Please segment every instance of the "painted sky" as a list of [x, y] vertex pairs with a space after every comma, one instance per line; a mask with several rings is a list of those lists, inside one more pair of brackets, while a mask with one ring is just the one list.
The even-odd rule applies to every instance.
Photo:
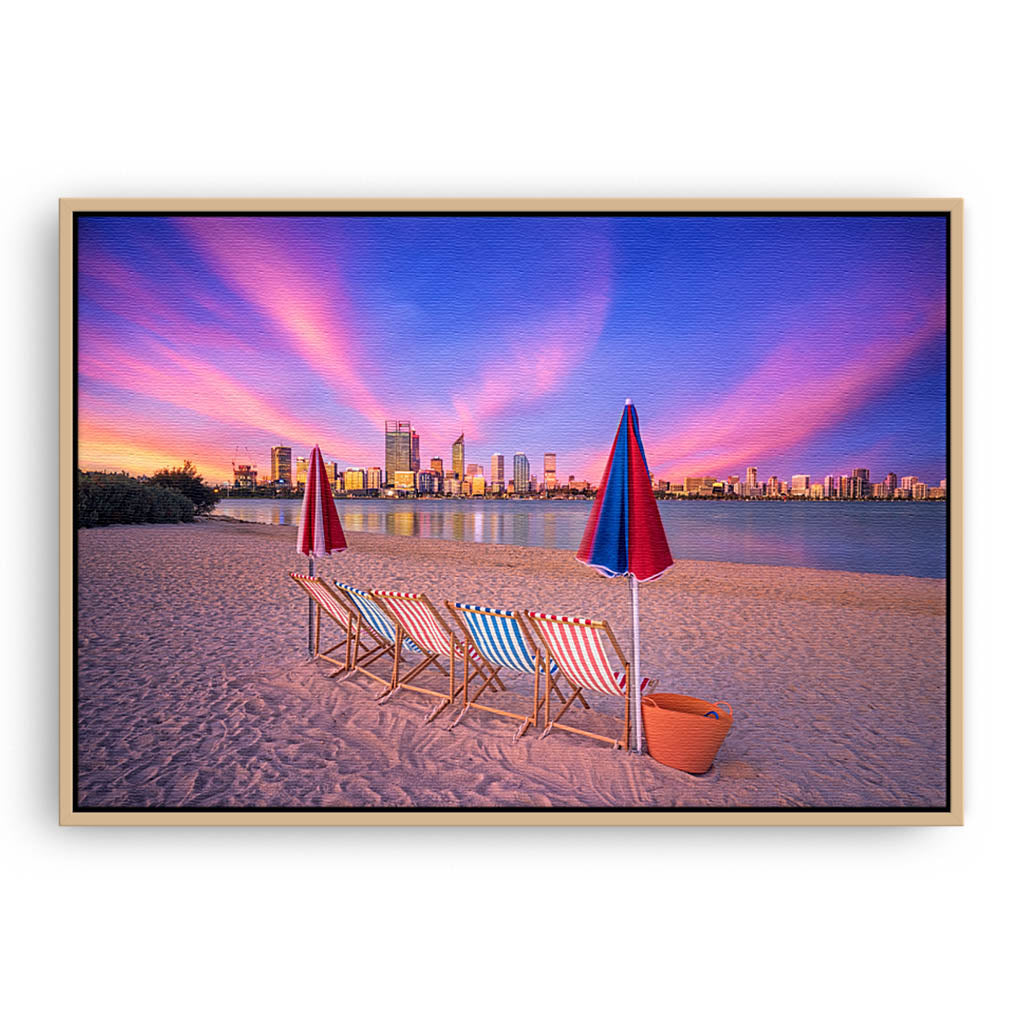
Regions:
[[490, 455], [525, 453], [540, 476], [544, 451], [557, 452], [559, 474], [598, 480], [626, 397], [636, 404], [651, 470], [660, 477], [742, 474], [752, 464], [762, 477], [809, 473], [814, 480], [865, 465], [875, 481], [890, 471], [936, 483], [945, 475], [945, 221], [938, 217], [80, 217], [79, 222], [79, 464], [147, 474], [190, 458], [212, 483], [231, 478], [231, 461], [254, 462], [266, 474], [271, 445], [288, 444], [301, 456], [315, 443], [340, 466], [384, 465], [383, 420], [408, 418], [421, 436], [421, 461], [439, 454], [450, 469], [451, 442], [464, 431], [468, 461], [490, 466]]

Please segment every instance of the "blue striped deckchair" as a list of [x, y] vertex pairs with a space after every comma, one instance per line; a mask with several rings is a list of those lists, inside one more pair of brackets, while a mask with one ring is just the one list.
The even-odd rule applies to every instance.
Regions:
[[[385, 686], [387, 694], [391, 687], [391, 678], [380, 676], [369, 670], [369, 666], [381, 658], [394, 654], [396, 633], [395, 625], [366, 591], [335, 580], [335, 586], [346, 601], [354, 614], [355, 628], [349, 647], [347, 668], [349, 673], [354, 672], [361, 673]], [[421, 654], [420, 650], [412, 640], [403, 637], [402, 651], [411, 654]]]
[[[543, 665], [543, 656], [519, 613], [458, 602], [445, 603], [465, 635], [467, 643], [481, 656], [483, 683], [473, 695], [467, 687], [463, 695], [463, 709], [448, 729], [454, 728], [472, 708], [520, 720], [522, 724], [513, 738], [517, 741], [531, 725], [538, 726], [541, 702], [540, 689], [540, 675]], [[525, 714], [479, 703], [479, 697], [488, 686], [505, 689], [499, 674], [504, 668], [517, 673], [532, 674], [534, 678], [533, 713]], [[552, 659], [544, 671], [547, 678], [558, 672], [558, 665]], [[565, 700], [555, 683], [551, 684], [565, 704]]]

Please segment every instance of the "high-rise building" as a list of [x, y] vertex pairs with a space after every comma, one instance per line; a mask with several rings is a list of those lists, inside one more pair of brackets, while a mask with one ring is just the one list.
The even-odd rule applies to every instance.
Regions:
[[420, 466], [420, 439], [417, 432], [412, 431], [410, 435], [410, 470], [414, 472], [419, 472]]
[[394, 486], [396, 472], [403, 471], [407, 472], [412, 470], [413, 448], [413, 438], [415, 438], [415, 455], [418, 464], [418, 436], [413, 432], [409, 421], [385, 421], [385, 468], [384, 483], [388, 486]]
[[915, 484], [919, 483], [917, 476], [905, 476], [900, 479], [900, 487], [905, 490], [912, 491]]
[[513, 481], [516, 494], [523, 494], [527, 493], [529, 489], [530, 473], [530, 466], [529, 461], [524, 453], [519, 452], [514, 455], [513, 462]]
[[482, 496], [486, 493], [486, 480], [482, 473], [474, 475], [471, 479], [471, 492], [473, 497]]
[[887, 497], [891, 497], [895, 492], [897, 485], [897, 478], [895, 473], [889, 472], [884, 479], [884, 495]]
[[382, 485], [382, 471], [381, 467], [371, 467], [367, 469], [366, 482], [366, 488], [369, 490], [379, 490]]
[[491, 477], [492, 487], [499, 484], [504, 485], [504, 454], [494, 453], [491, 459]]
[[437, 473], [443, 478], [444, 474], [443, 461], [442, 457], [433, 457], [430, 461], [430, 470]]
[[746, 471], [746, 482], [747, 496], [753, 496], [757, 490], [757, 467], [748, 467]]
[[837, 488], [837, 482], [834, 476], [829, 475], [824, 477], [823, 484], [823, 498], [828, 499], [836, 496]]
[[852, 477], [861, 480], [867, 485], [870, 481], [870, 476], [869, 469], [865, 468], [857, 468], [852, 471]]
[[479, 464], [469, 463], [466, 467], [465, 475], [469, 480], [478, 475], [482, 475], [484, 469]]
[[461, 481], [465, 475], [465, 451], [464, 434], [460, 434], [452, 445], [452, 472], [454, 473], [456, 481]]
[[399, 470], [395, 472], [394, 486], [397, 491], [415, 492], [416, 488], [416, 474], [410, 470]]
[[246, 464], [241, 464], [234, 467], [234, 479], [236, 488], [256, 490], [258, 473], [256, 465]]
[[928, 487], [926, 483], [918, 480], [912, 487], [912, 498], [915, 500], [925, 500], [928, 496]]
[[432, 494], [440, 492], [442, 480], [441, 474], [433, 470], [422, 470], [417, 473], [417, 490], [419, 493]]
[[304, 487], [308, 473], [308, 458], [302, 457], [296, 459], [296, 468], [295, 483], [296, 487]]
[[271, 448], [271, 458], [270, 479], [272, 483], [279, 484], [290, 489], [292, 485], [292, 471], [291, 467], [292, 449], [287, 446], [277, 446]]
[[791, 493], [795, 496], [806, 496], [810, 490], [810, 475], [802, 474], [792, 476], [792, 484]]
[[545, 490], [554, 490], [558, 486], [556, 466], [556, 453], [549, 452], [544, 454], [544, 486]]
[[347, 468], [344, 474], [344, 485], [346, 491], [361, 491], [366, 489], [366, 470], [359, 468]]

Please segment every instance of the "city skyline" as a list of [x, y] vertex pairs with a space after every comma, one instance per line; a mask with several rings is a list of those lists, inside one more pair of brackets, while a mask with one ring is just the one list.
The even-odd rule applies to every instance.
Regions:
[[870, 466], [874, 477], [893, 470], [933, 481], [945, 477], [945, 225], [940, 217], [578, 218], [278, 218], [83, 217], [79, 242], [79, 437], [81, 467], [146, 473], [190, 459], [211, 480], [231, 479], [230, 462], [263, 462], [271, 446], [289, 447], [302, 456], [317, 442], [347, 466], [383, 466], [379, 427], [397, 414], [420, 430], [423, 455], [448, 454], [453, 438], [465, 434], [467, 456], [486, 467], [492, 453], [528, 452], [535, 466], [556, 450], [560, 478], [598, 479], [625, 398], [635, 399], [650, 467], [656, 478], [743, 474], [749, 464], [770, 463], [782, 478], [805, 473], [818, 480], [844, 466]]

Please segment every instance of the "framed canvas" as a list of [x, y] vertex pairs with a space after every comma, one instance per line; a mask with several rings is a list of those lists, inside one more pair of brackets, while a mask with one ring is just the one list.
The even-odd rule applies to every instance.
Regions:
[[63, 824], [643, 824], [962, 824], [962, 201], [957, 199], [640, 200], [176, 200], [66, 199], [60, 203], [61, 442], [60, 819]]

